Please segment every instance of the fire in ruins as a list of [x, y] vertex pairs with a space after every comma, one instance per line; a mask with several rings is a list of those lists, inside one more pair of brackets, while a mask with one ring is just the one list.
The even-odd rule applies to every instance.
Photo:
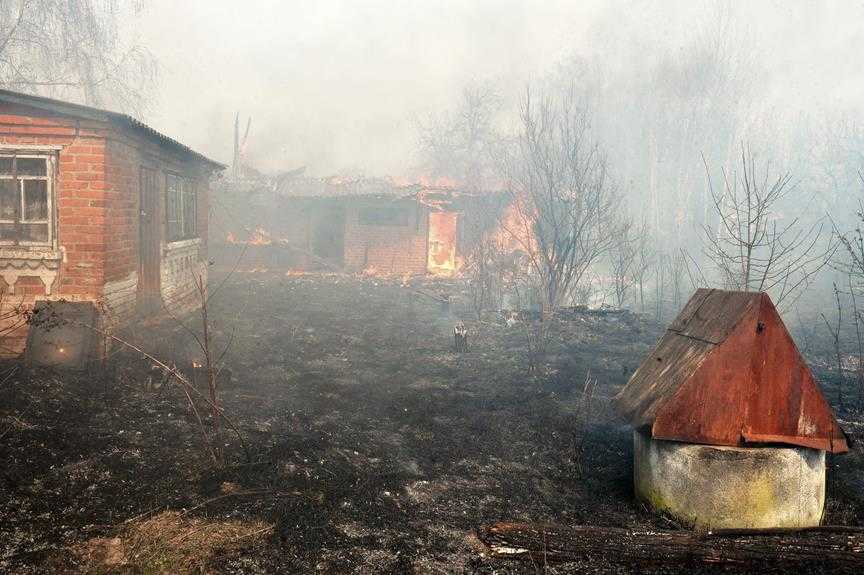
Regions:
[[[544, 3], [528, 9], [509, 0], [421, 5], [339, 1], [305, 6], [169, 6], [164, 2], [0, 1], [0, 528], [0, 573], [864, 573], [864, 314], [860, 308], [864, 275], [864, 122], [858, 46], [864, 9], [853, 2], [778, 9], [771, 3]], [[790, 49], [788, 38], [808, 38], [806, 51]]]

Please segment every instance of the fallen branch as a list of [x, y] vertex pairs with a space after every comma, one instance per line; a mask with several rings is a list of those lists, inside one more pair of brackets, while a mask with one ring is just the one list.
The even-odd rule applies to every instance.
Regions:
[[16, 427], [15, 422], [17, 422], [19, 427], [27, 425], [22, 419], [29, 411], [34, 404], [30, 404], [18, 417], [13, 416], [9, 416], [13, 421], [0, 435], [0, 440], [2, 440], [10, 431]]
[[634, 530], [619, 528], [587, 526], [567, 526], [502, 522], [477, 529], [477, 535], [492, 557], [540, 561], [572, 561], [597, 558], [628, 565], [657, 564], [687, 564], [702, 563], [740, 565], [765, 563], [795, 565], [812, 562], [823, 567], [854, 567], [864, 573], [864, 532], [853, 528], [824, 528], [759, 532], [723, 531], [716, 534], [709, 532]]
[[214, 464], [218, 464], [218, 457], [207, 433], [199, 412], [190, 394], [187, 386], [181, 386], [187, 398], [187, 400], [199, 426], [200, 434], [201, 432], [205, 444], [210, 454]]
[[231, 497], [272, 494], [276, 496], [290, 495], [295, 496], [300, 496], [303, 494], [297, 491], [285, 492], [280, 492], [270, 489], [252, 489], [232, 492], [213, 497], [183, 511], [180, 515], [186, 515], [200, 508], [220, 500]]
[[427, 297], [439, 303], [445, 303], [450, 302], [448, 298], [429, 293], [418, 289], [414, 289], [416, 290], [412, 290], [413, 293], [419, 295]]

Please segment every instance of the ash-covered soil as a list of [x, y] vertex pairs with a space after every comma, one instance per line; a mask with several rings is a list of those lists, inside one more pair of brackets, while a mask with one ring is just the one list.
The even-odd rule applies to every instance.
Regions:
[[[524, 573], [644, 572], [647, 567], [620, 565], [613, 556], [548, 567], [486, 558], [472, 534], [476, 527], [500, 520], [672, 529], [679, 526], [648, 511], [631, 497], [631, 431], [613, 416], [609, 402], [662, 332], [660, 326], [631, 314], [569, 310], [552, 329], [547, 357], [538, 369], [530, 370], [526, 327], [491, 314], [477, 320], [458, 284], [427, 283], [409, 288], [397, 281], [336, 276], [294, 276], [248, 273], [235, 275], [219, 289], [211, 304], [217, 346], [231, 341], [220, 391], [227, 413], [239, 425], [249, 446], [248, 455], [223, 424], [219, 437], [225, 464], [214, 466], [202, 445], [198, 426], [181, 390], [171, 383], [160, 390], [161, 376], [136, 354], [118, 349], [106, 364], [79, 374], [26, 369], [13, 363], [0, 370], [0, 442], [0, 572], [171, 572], [168, 557], [155, 564], [121, 558], [135, 553], [124, 538], [130, 526], [168, 512], [173, 525], [195, 525], [171, 543], [207, 529], [205, 519], [232, 526], [225, 545], [211, 545], [197, 570], [230, 573]], [[864, 459], [857, 445], [851, 454], [831, 458], [827, 522], [854, 525], [864, 524]], [[193, 338], [171, 321], [151, 328], [137, 328], [127, 339], [182, 367], [197, 359]], [[81, 552], [89, 541], [114, 541], [120, 550], [112, 560]], [[468, 352], [455, 354], [451, 330], [460, 318], [470, 329]], [[843, 424], [856, 437], [864, 436], [861, 416], [844, 411]], [[587, 410], [580, 410], [587, 373], [599, 382]], [[415, 288], [429, 294], [452, 294], [450, 309], [429, 296], [408, 297]], [[654, 566], [654, 572], [695, 571], [695, 566]], [[771, 565], [741, 567], [743, 571], [766, 572]], [[583, 438], [580, 412], [588, 414]]]

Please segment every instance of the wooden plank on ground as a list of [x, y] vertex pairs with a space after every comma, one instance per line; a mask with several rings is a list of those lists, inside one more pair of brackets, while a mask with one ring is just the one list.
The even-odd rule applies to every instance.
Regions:
[[638, 530], [611, 527], [550, 525], [502, 522], [479, 528], [476, 536], [487, 547], [489, 556], [498, 558], [532, 560], [541, 563], [584, 560], [595, 558], [628, 565], [651, 564], [727, 564], [732, 565], [787, 564], [792, 566], [810, 563], [823, 567], [852, 568], [864, 574], [864, 528], [824, 527], [798, 530], [706, 532]]

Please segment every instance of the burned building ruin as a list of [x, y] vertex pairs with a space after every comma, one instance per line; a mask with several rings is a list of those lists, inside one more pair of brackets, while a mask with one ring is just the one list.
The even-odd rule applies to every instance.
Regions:
[[229, 265], [243, 252], [243, 265], [267, 269], [289, 269], [297, 271], [342, 271], [380, 275], [426, 275], [452, 276], [459, 270], [471, 244], [484, 228], [482, 221], [502, 203], [499, 195], [476, 196], [454, 188], [424, 186], [419, 184], [399, 185], [388, 179], [356, 177], [307, 178], [278, 178], [225, 182], [217, 189], [212, 219], [214, 253], [218, 261]]

